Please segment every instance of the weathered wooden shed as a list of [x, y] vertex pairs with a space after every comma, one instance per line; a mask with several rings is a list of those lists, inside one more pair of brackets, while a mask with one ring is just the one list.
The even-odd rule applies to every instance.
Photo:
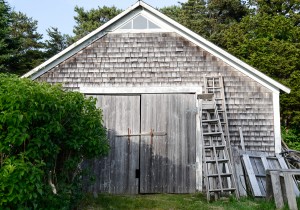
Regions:
[[201, 141], [201, 123], [198, 116], [199, 105], [197, 95], [208, 91], [207, 78], [221, 78], [221, 84], [212, 83], [212, 85], [222, 86], [229, 134], [232, 146], [240, 145], [239, 126], [242, 130], [246, 150], [267, 152], [273, 154], [281, 152], [281, 142], [279, 97], [280, 91], [289, 92], [288, 88], [270, 78], [164, 15], [141, 0], [135, 4], [96, 30], [92, 32], [60, 53], [24, 75], [34, 80], [52, 83], [62, 83], [66, 89], [77, 91], [98, 98], [97, 105], [103, 109], [105, 127], [107, 126], [111, 149], [108, 157], [93, 161], [93, 169], [96, 175], [96, 183], [89, 189], [94, 192], [123, 193], [190, 193], [203, 190], [202, 166], [203, 141]]

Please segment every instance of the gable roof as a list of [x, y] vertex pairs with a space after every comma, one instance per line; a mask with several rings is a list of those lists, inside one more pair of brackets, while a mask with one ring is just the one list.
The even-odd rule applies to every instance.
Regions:
[[163, 25], [166, 29], [177, 33], [185, 38], [228, 64], [268, 88], [274, 91], [281, 90], [289, 94], [291, 90], [287, 87], [267, 76], [234, 56], [185, 27], [155, 9], [142, 1], [139, 1], [97, 29], [87, 35], [56, 55], [25, 74], [21, 77], [30, 77], [31, 79], [35, 79], [45, 73], [65, 60], [105, 35], [110, 32], [115, 32], [130, 20], [142, 13], [154, 18], [158, 23]]

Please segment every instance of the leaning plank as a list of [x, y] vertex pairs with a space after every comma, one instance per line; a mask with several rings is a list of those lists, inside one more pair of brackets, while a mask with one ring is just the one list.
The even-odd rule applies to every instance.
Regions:
[[[276, 156], [280, 165], [282, 169], [288, 169], [288, 167], [283, 157], [277, 154]], [[296, 195], [298, 198], [300, 195], [300, 193], [297, 185], [294, 179], [292, 180], [294, 180], [293, 184], [293, 188]]]
[[297, 207], [296, 196], [294, 192], [293, 186], [294, 180], [293, 181], [292, 175], [287, 172], [283, 172], [284, 179], [285, 191], [287, 196], [286, 196], [288, 201], [289, 209], [291, 210], [295, 210], [299, 209]]
[[234, 170], [236, 178], [236, 182], [239, 195], [240, 196], [247, 196], [246, 187], [245, 177], [244, 174], [242, 165], [240, 156], [242, 151], [241, 151], [237, 148], [233, 147], [232, 149], [233, 155], [233, 160], [232, 162], [235, 166], [235, 170]]
[[284, 207], [284, 203], [281, 186], [280, 179], [280, 171], [267, 170], [267, 175], [266, 173], [267, 179], [266, 177], [267, 192], [267, 196], [266, 194], [267, 199], [269, 199], [274, 198], [275, 204], [277, 209], [280, 209]]
[[268, 162], [267, 157], [262, 155], [261, 158], [263, 166], [265, 170], [270, 169], [269, 163]]
[[250, 161], [249, 155], [247, 154], [243, 154], [245, 155], [242, 155], [243, 164], [244, 164], [246, 171], [248, 177], [250, 182], [252, 192], [255, 197], [261, 197], [262, 195], [261, 191], [260, 190], [259, 185], [256, 178], [252, 165]]
[[244, 152], [245, 150], [245, 146], [243, 134], [242, 127], [239, 127], [239, 131], [241, 143], [241, 147]]

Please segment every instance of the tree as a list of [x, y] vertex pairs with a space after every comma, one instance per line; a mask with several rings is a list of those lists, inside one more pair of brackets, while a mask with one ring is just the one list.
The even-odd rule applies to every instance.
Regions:
[[258, 4], [258, 9], [256, 13], [247, 16], [242, 19], [240, 23], [236, 23], [232, 25], [225, 30], [220, 40], [219, 44], [233, 54], [261, 71], [276, 80], [291, 88], [291, 94], [281, 94], [281, 114], [282, 124], [288, 129], [294, 129], [299, 130], [295, 133], [299, 133], [300, 121], [300, 91], [299, 87], [300, 71], [300, 63], [299, 59], [300, 55], [300, 29], [295, 18], [291, 18], [287, 13], [283, 13], [278, 10], [275, 12], [265, 12], [268, 11], [275, 11], [271, 8], [266, 8], [266, 4]]
[[72, 41], [76, 41], [102, 25], [122, 12], [122, 10], [118, 9], [115, 7], [108, 7], [104, 6], [102, 7], [98, 7], [98, 9], [92, 9], [88, 11], [85, 11], [83, 7], [80, 7], [76, 6], [74, 11], [78, 14], [74, 18], [76, 22], [76, 24], [73, 31], [75, 35], [75, 36]]
[[11, 29], [11, 35], [10, 33], [11, 38], [18, 41], [18, 48], [13, 60], [9, 63], [9, 72], [16, 73], [20, 75], [25, 73], [32, 69], [44, 61], [44, 55], [43, 51], [44, 47], [44, 43], [42, 41], [42, 34], [37, 33], [37, 21], [31, 18], [27, 17], [24, 13], [12, 11], [11, 16], [12, 19], [10, 25]]
[[44, 55], [43, 51], [44, 45], [41, 40], [42, 40], [42, 35], [37, 32], [37, 21], [35, 21], [31, 18], [29, 18], [24, 14], [20, 12], [15, 12], [11, 10], [9, 6], [5, 1], [1, 0], [0, 3], [0, 72], [7, 72], [11, 73], [22, 74], [30, 70], [34, 67], [41, 63], [44, 59]]
[[102, 112], [95, 107], [96, 101], [92, 98], [86, 98], [78, 92], [65, 92], [61, 86], [52, 86], [46, 83], [40, 83], [10, 75], [0, 74], [0, 192], [0, 206], [4, 209], [70, 209], [76, 205], [81, 188], [81, 178], [82, 174], [78, 166], [82, 160], [105, 155], [108, 151], [108, 142], [106, 138], [106, 131], [102, 123]]
[[182, 23], [181, 17], [182, 15], [182, 10], [181, 6], [177, 6], [173, 5], [175, 6], [170, 6], [161, 8], [160, 11], [161, 12], [175, 21], [179, 23]]
[[68, 47], [69, 43], [70, 42], [68, 42], [70, 38], [69, 36], [65, 34], [60, 34], [62, 33], [58, 31], [58, 28], [52, 27], [48, 29], [47, 30], [47, 34], [48, 32], [49, 39], [45, 41], [46, 57], [49, 58], [55, 55], [63, 50]]
[[218, 42], [218, 37], [222, 32], [225, 29], [231, 24], [239, 21], [250, 12], [250, 10], [247, 5], [239, 0], [223, 0], [225, 1], [213, 0], [206, 1], [204, 0], [188, 0], [187, 2], [183, 3], [179, 6], [165, 7], [161, 9], [162, 12], [171, 18], [185, 26], [196, 33], [214, 42]]
[[298, 0], [267, 0], [269, 1], [263, 0], [257, 0], [256, 2], [257, 8], [259, 13], [265, 13], [271, 15], [282, 15], [286, 17], [290, 17], [299, 13], [300, 7], [300, 1]]
[[221, 0], [223, 1], [217, 0], [209, 0], [207, 5], [209, 18], [214, 19], [215, 19], [217, 23], [224, 24], [229, 24], [232, 22], [239, 22], [243, 17], [247, 15], [250, 11], [246, 3], [239, 0]]
[[260, 69], [261, 71], [275, 79], [287, 79], [290, 75], [298, 66], [297, 56], [299, 52], [299, 48], [297, 47], [299, 44], [299, 27], [295, 27], [293, 22], [283, 16], [255, 15], [257, 16], [249, 16], [243, 19], [241, 23], [233, 25], [224, 32], [222, 46], [230, 52], [246, 61], [248, 63]]
[[15, 55], [17, 51], [17, 42], [10, 36], [11, 32], [11, 26], [10, 28], [11, 20], [11, 10], [8, 4], [4, 0], [0, 0], [0, 72], [8, 72], [10, 69], [10, 63], [13, 59], [13, 55]]
[[182, 24], [196, 33], [205, 37], [209, 37], [209, 33], [206, 26], [207, 26], [207, 22], [206, 13], [207, 15], [206, 1], [204, 0], [188, 0], [187, 2], [183, 3], [181, 3], [182, 11], [181, 21], [180, 21]]

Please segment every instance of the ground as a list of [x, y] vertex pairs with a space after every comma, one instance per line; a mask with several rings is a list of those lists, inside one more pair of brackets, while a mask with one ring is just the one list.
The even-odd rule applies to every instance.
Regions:
[[[260, 199], [246, 198], [242, 198], [238, 200], [234, 197], [230, 198], [223, 198], [217, 201], [211, 202], [207, 202], [204, 194], [198, 193], [196, 194], [161, 194], [139, 195], [130, 196], [128, 195], [112, 195], [102, 194], [95, 198], [89, 195], [82, 201], [79, 209], [86, 210], [118, 209], [125, 210], [129, 209], [132, 210], [146, 209], [163, 210], [174, 210], [178, 209], [199, 210], [263, 210], [275, 209], [275, 205], [273, 201], [267, 202], [264, 198]], [[298, 207], [299, 205], [299, 201], [298, 199]], [[288, 209], [286, 206], [284, 209]]]

